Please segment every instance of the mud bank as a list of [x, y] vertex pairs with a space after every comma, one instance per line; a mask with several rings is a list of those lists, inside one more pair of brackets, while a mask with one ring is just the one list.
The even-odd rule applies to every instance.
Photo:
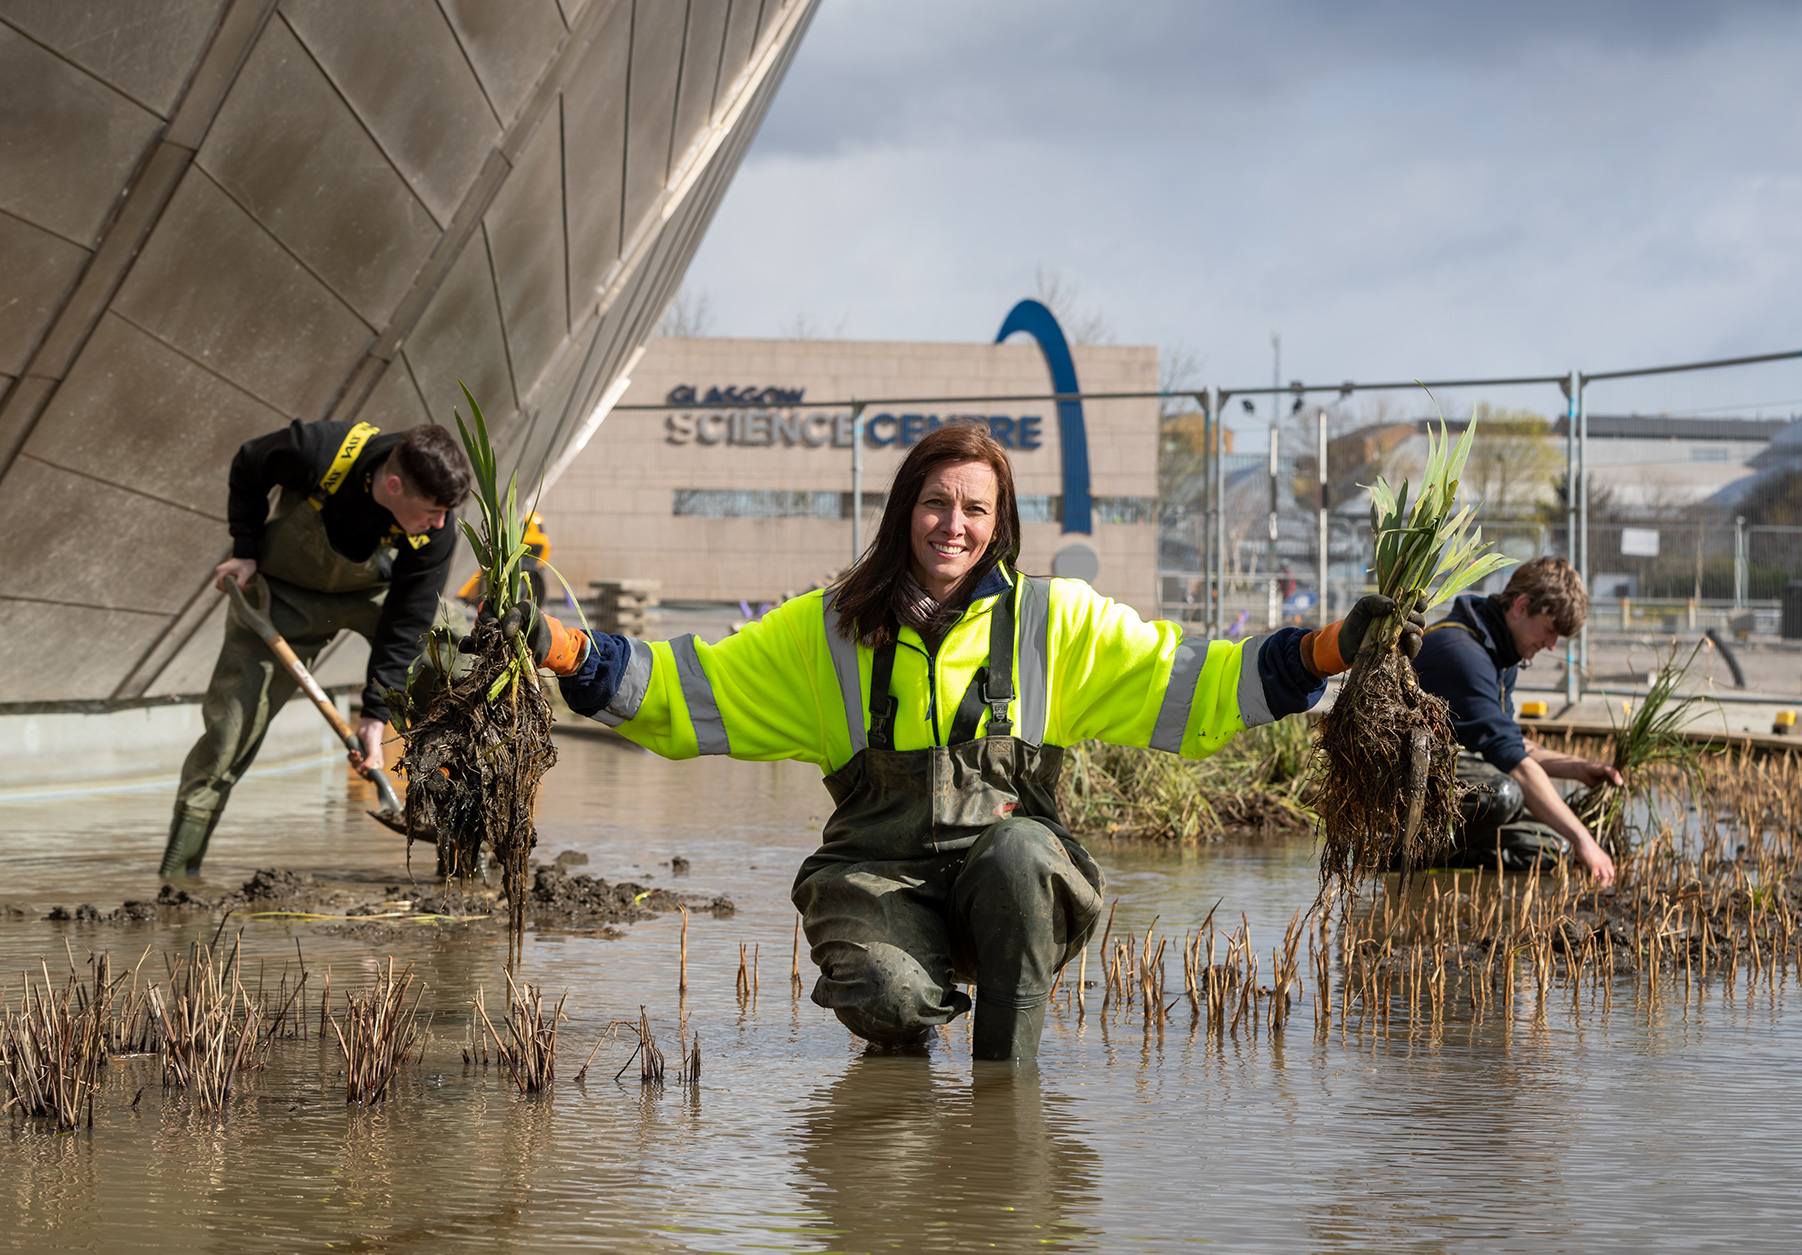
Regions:
[[[215, 897], [165, 884], [154, 900], [128, 900], [110, 911], [89, 903], [52, 905], [46, 910], [29, 903], [7, 902], [0, 910], [9, 919], [112, 925], [178, 923], [188, 917], [226, 913], [245, 918], [313, 919], [342, 926], [408, 920], [477, 928], [505, 923], [508, 901], [498, 885], [425, 881], [374, 886], [295, 869], [269, 868], [258, 870], [236, 890]], [[550, 863], [533, 863], [524, 916], [539, 929], [591, 930], [635, 922], [681, 910], [725, 919], [735, 913], [734, 903], [725, 895], [685, 894], [626, 881], [613, 882], [569, 870], [585, 858], [565, 855]]]

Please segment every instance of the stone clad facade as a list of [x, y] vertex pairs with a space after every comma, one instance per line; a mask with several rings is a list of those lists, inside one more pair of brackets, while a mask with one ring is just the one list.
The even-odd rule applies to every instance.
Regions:
[[[389, 429], [449, 418], [461, 378], [485, 406], [506, 462], [532, 483], [556, 460], [657, 323], [802, 39], [816, 0], [0, 0], [0, 275], [0, 536], [0, 709], [115, 707], [199, 693], [219, 646], [224, 600], [208, 585], [226, 550], [226, 467], [240, 442], [294, 419], [365, 420]], [[344, 645], [319, 668], [327, 684], [358, 680], [364, 662], [360, 640]], [[54, 637], [107, 642], [75, 667], [45, 666]]]
[[[864, 456], [865, 544], [873, 538], [883, 494], [908, 445], [936, 421], [980, 419], [1008, 443], [1023, 509], [1023, 569], [1049, 574], [1056, 553], [1071, 542], [1089, 543], [1101, 560], [1095, 587], [1150, 617], [1156, 610], [1157, 413], [1155, 400], [1090, 401], [1084, 404], [1095, 518], [1093, 536], [1065, 535], [1056, 519], [1063, 477], [1057, 416], [1052, 403], [1007, 401], [889, 406], [878, 399], [931, 396], [992, 397], [1044, 394], [1051, 390], [1040, 350], [1029, 341], [989, 344], [666, 338], [651, 342], [619, 403], [668, 406], [651, 410], [615, 408], [557, 479], [542, 503], [558, 568], [579, 590], [594, 580], [655, 579], [665, 599], [763, 602], [817, 586], [847, 565], [850, 557], [851, 410], [787, 408], [797, 392], [808, 402], [869, 398]], [[1153, 391], [1158, 386], [1155, 348], [1084, 346], [1072, 350], [1084, 392]], [[724, 411], [682, 405], [715, 389], [755, 400]]]

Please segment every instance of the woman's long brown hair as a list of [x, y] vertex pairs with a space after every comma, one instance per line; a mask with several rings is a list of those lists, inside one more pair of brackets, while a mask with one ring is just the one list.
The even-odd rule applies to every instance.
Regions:
[[947, 463], [982, 461], [994, 472], [998, 487], [995, 530], [981, 558], [945, 599], [945, 605], [961, 607], [998, 561], [1013, 566], [1018, 556], [1021, 532], [1015, 487], [1010, 464], [1004, 451], [983, 426], [959, 420], [929, 432], [909, 453], [894, 477], [875, 539], [863, 557], [827, 594], [840, 612], [839, 631], [844, 637], [875, 648], [896, 639], [900, 621], [897, 611], [911, 572], [911, 516], [931, 472]]

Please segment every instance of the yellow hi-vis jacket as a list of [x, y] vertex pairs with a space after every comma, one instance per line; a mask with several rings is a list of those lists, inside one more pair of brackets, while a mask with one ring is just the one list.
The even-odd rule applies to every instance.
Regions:
[[[1190, 642], [1173, 622], [1148, 622], [1079, 581], [1019, 577], [998, 569], [978, 592], [1005, 582], [1006, 591], [976, 598], [932, 654], [912, 628], [901, 628], [889, 689], [897, 701], [892, 748], [902, 752], [946, 743], [955, 710], [989, 653], [989, 616], [1000, 595], [1013, 597], [1017, 628], [1011, 717], [1015, 736], [1030, 743], [1067, 746], [1089, 739], [1169, 751], [1194, 759], [1213, 754], [1238, 731], [1273, 719], [1257, 663], [1263, 636], [1236, 642]], [[572, 708], [617, 728], [625, 737], [667, 758], [722, 754], [749, 760], [800, 759], [831, 774], [868, 745], [872, 649], [841, 638], [826, 593], [817, 590], [787, 602], [716, 646], [687, 635], [664, 643], [597, 635], [586, 670], [562, 682]], [[615, 650], [623, 640], [630, 654], [612, 665], [616, 682], [600, 707], [585, 680], [593, 675], [595, 649]], [[983, 735], [989, 717], [985, 711], [975, 735]]]

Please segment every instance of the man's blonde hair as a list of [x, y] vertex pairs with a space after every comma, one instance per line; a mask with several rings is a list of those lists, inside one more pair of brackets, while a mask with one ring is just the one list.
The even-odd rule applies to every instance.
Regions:
[[1571, 637], [1581, 630], [1587, 616], [1588, 596], [1580, 576], [1567, 560], [1556, 557], [1540, 557], [1522, 564], [1513, 573], [1501, 596], [1504, 608], [1511, 608], [1518, 597], [1526, 596], [1528, 615], [1551, 612], [1554, 629], [1560, 636]]

